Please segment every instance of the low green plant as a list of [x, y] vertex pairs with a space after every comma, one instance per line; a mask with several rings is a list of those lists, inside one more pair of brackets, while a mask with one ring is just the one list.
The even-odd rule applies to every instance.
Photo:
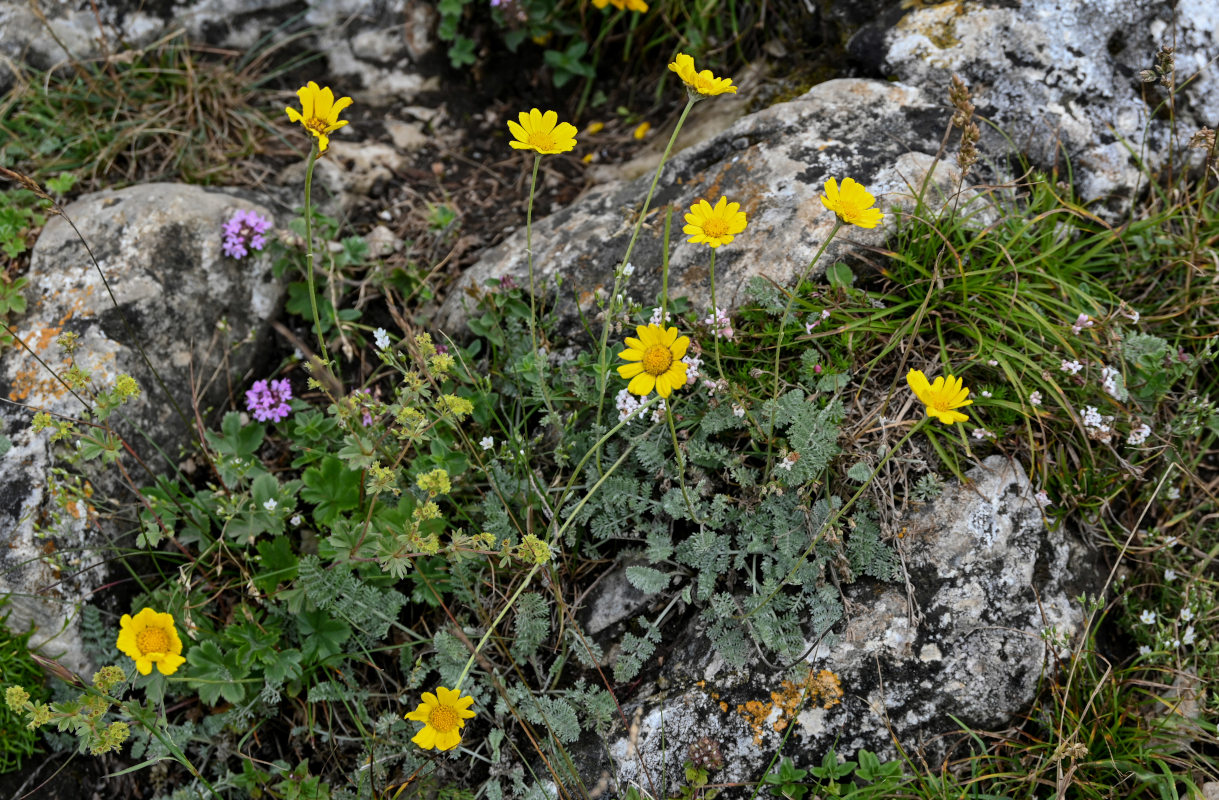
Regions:
[[[9, 687], [15, 686], [22, 687], [28, 698], [36, 703], [44, 702], [49, 694], [45, 686], [42, 671], [30, 654], [28, 647], [33, 631], [14, 634], [6, 627], [11, 611], [7, 610], [8, 597], [0, 597], [0, 653], [0, 686]], [[8, 704], [0, 705], [0, 726], [6, 733], [0, 740], [0, 775], [21, 769], [23, 761], [36, 753], [38, 749], [38, 736], [36, 730], [26, 725], [21, 713], [22, 709], [14, 709]]]

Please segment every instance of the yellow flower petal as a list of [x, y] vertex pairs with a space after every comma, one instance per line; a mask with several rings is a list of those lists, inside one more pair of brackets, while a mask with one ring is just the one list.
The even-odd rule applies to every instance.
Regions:
[[413, 743], [426, 750], [432, 749], [435, 746], [437, 733], [432, 727], [425, 725], [412, 739]]
[[636, 362], [618, 366], [617, 369], [620, 376], [625, 379], [630, 379], [644, 371], [643, 364]]
[[630, 393], [640, 396], [645, 396], [649, 394], [655, 386], [656, 378], [645, 372], [644, 371], [632, 378], [627, 388]]

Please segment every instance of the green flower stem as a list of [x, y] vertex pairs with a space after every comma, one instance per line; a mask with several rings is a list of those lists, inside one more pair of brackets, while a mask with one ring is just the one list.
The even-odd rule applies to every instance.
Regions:
[[[596, 424], [600, 425], [604, 407], [604, 402], [609, 370], [607, 346], [609, 332], [612, 321], [612, 312], [613, 304], [621, 288], [622, 272], [629, 260], [650, 206], [660, 176], [686, 118], [697, 99], [689, 98], [662, 155], [643, 205], [642, 210], [635, 224], [625, 253], [616, 273], [614, 288], [603, 325], [599, 348], [598, 377], [598, 400]], [[598, 467], [600, 467], [600, 455], [598, 450]]]
[[889, 450], [872, 472], [867, 480], [855, 493], [830, 519], [826, 521], [792, 568], [778, 585], [752, 610], [734, 619], [746, 620], [767, 605], [805, 562], [821, 538], [823, 532], [838, 521], [858, 500], [893, 456], [911, 437], [916, 431], [920, 430], [929, 418], [925, 416], [913, 425], [896, 445]]
[[308, 289], [316, 335], [318, 340], [318, 353], [323, 365], [329, 367], [330, 361], [322, 331], [316, 299], [314, 272], [314, 258], [311, 203], [311, 185], [314, 168], [319, 154], [318, 144], [314, 142], [307, 161], [304, 194], [304, 207], [306, 250], [306, 274]]
[[[709, 268], [712, 311], [711, 315], [714, 320], [718, 320], [718, 309], [715, 284], [715, 267], [717, 248], [712, 248]], [[718, 377], [721, 382], [725, 379], [720, 356], [719, 340], [720, 336], [719, 332], [718, 321], [716, 321], [712, 336], [714, 349], [714, 353]]]
[[532, 244], [532, 210], [542, 155], [535, 154], [527, 207], [526, 236], [526, 250], [530, 289], [530, 315], [528, 320], [534, 360], [537, 370], [538, 388], [548, 411], [553, 419], [557, 417], [548, 394], [543, 366], [544, 358], [539, 349], [536, 327], [536, 291]]
[[601, 446], [635, 418], [639, 417], [647, 410], [653, 406], [660, 400], [659, 396], [655, 396], [642, 405], [602, 436], [585, 454], [574, 470], [570, 479], [554, 508], [561, 509], [570, 493], [574, 483], [593, 454], [599, 452]]
[[[777, 403], [779, 395], [780, 381], [780, 361], [787, 319], [800, 285], [823, 254], [843, 225], [842, 219], [836, 217], [835, 224], [829, 235], [816, 252], [813, 257], [800, 276], [788, 297], [788, 301], [779, 322], [779, 337], [775, 347], [774, 370], [774, 387], [772, 395], [772, 400]], [[776, 414], [771, 413], [767, 441], [767, 470], [769, 474], [771, 466], [771, 457], [774, 438], [774, 429]]]
[[482, 649], [495, 629], [518, 598], [530, 584], [533, 577], [540, 568], [542, 564], [535, 564], [527, 574], [516, 591], [508, 600], [500, 612], [493, 621], [479, 641], [459, 677], [453, 690], [460, 695], [462, 685], [469, 673], [478, 654]]
[[666, 402], [665, 407], [666, 416], [673, 443], [678, 469], [679, 486], [692, 520], [701, 524], [703, 520], [699, 519], [689, 496], [684, 478], [684, 462], [677, 437], [670, 403]]

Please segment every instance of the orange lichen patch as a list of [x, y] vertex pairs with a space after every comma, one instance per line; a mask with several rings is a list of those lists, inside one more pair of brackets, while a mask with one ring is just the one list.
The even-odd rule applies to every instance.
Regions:
[[751, 700], [742, 705], [738, 705], [736, 710], [742, 717], [753, 732], [754, 745], [761, 746], [765, 723], [773, 708], [773, 703]]
[[722, 712], [727, 712], [729, 709], [728, 703], [724, 701], [720, 701], [719, 705]]
[[[753, 732], [755, 745], [761, 745], [766, 721], [775, 709], [779, 709], [779, 715], [770, 728], [781, 733], [795, 719], [806, 700], [828, 709], [839, 703], [843, 693], [838, 676], [829, 670], [814, 671], [810, 669], [805, 679], [798, 683], [783, 679], [779, 691], [770, 693], [771, 702], [749, 701], [737, 707], [737, 711], [745, 720]], [[725, 711], [727, 704], [721, 704]]]

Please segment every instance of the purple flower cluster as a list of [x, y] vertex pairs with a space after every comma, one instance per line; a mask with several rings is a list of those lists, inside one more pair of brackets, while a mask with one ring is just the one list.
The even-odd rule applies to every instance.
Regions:
[[271, 228], [271, 220], [262, 217], [255, 212], [246, 210], [238, 210], [223, 228], [224, 238], [223, 249], [225, 254], [237, 260], [247, 255], [249, 249], [262, 250], [266, 243], [264, 234]]
[[273, 381], [262, 380], [256, 381], [247, 392], [247, 408], [257, 421], [264, 422], [270, 421], [278, 422], [287, 417], [292, 410], [288, 402], [292, 397], [292, 390], [287, 378]]

